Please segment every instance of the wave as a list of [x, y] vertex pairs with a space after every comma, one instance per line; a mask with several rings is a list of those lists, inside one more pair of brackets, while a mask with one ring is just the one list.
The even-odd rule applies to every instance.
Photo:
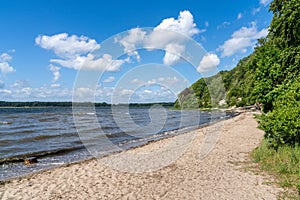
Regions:
[[54, 150], [46, 151], [35, 152], [22, 154], [17, 155], [10, 157], [0, 158], [0, 165], [3, 164], [18, 162], [23, 162], [25, 158], [32, 157], [40, 158], [53, 155], [69, 153], [70, 152], [86, 148], [82, 145], [79, 145], [74, 147], [68, 148], [63, 148]]
[[33, 128], [37, 126], [33, 124], [28, 124], [30, 125], [21, 125], [17, 126], [19, 125], [11, 127], [12, 130], [26, 129], [31, 128]]
[[32, 135], [32, 137], [28, 137], [22, 138], [19, 139], [18, 143], [30, 142], [31, 141], [37, 141], [37, 142], [41, 140], [45, 140], [55, 138], [63, 138], [65, 139], [69, 137], [77, 137], [79, 136], [75, 133], [71, 132], [67, 133], [65, 133], [61, 134], [61, 133], [50, 135], [51, 134], [45, 135]]
[[56, 122], [60, 120], [59, 118], [55, 117], [51, 117], [47, 118], [43, 118], [38, 120], [40, 122]]
[[[171, 137], [175, 135], [182, 134], [193, 129], [205, 126], [210, 124], [212, 119], [209, 120], [205, 120], [201, 122], [205, 122], [204, 123], [194, 127], [186, 127], [174, 128], [175, 126], [170, 126], [170, 129], [167, 128], [156, 134], [146, 135], [140, 137], [128, 134], [124, 132], [117, 132], [100, 135], [94, 134], [100, 130], [105, 130], [105, 132], [110, 132], [109, 129], [114, 129], [114, 126], [104, 126], [99, 129], [99, 127], [94, 127], [84, 121], [83, 123], [87, 125], [80, 128], [84, 129], [80, 131], [87, 134], [87, 139], [91, 139], [91, 145], [96, 145], [95, 140], [99, 139], [99, 137], [105, 137], [111, 141], [115, 145], [124, 146], [121, 148], [125, 149], [129, 146], [139, 146], [146, 143], [150, 141], [155, 141], [160, 139], [165, 138]], [[71, 142], [74, 147], [70, 147], [62, 148], [54, 150], [49, 150], [43, 151], [41, 148], [39, 152], [25, 153], [4, 158], [0, 158], [0, 164], [4, 163], [17, 162], [22, 162], [25, 158], [34, 156], [38, 158], [43, 157], [49, 156], [57, 154], [63, 154], [80, 149], [84, 149], [82, 142], [90, 142], [80, 138], [84, 140], [77, 140]], [[72, 137], [78, 136], [75, 132], [58, 133], [60, 134], [38, 135], [31, 135], [31, 138], [28, 137], [29, 135], [17, 142], [23, 143], [27, 143], [23, 139], [30, 141], [31, 140], [39, 141], [40, 140], [45, 140], [57, 137]], [[226, 113], [226, 115], [221, 118], [221, 116], [217, 117], [212, 117], [214, 122], [220, 121], [229, 118], [236, 116], [239, 113]], [[21, 128], [19, 127], [28, 128], [31, 126], [24, 125], [15, 128]], [[51, 119], [51, 117], [44, 119]], [[117, 129], [112, 131], [118, 131]], [[30, 133], [31, 131], [27, 129]], [[21, 132], [24, 133], [24, 130]], [[140, 135], [139, 133], [136, 134]]]

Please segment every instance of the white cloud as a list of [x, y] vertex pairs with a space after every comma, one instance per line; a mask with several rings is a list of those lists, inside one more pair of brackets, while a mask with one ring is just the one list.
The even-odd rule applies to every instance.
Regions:
[[54, 83], [59, 79], [61, 75], [59, 69], [60, 71], [60, 67], [55, 66], [51, 64], [49, 65], [50, 71], [51, 71], [53, 75], [53, 79], [52, 82]]
[[202, 59], [200, 62], [198, 68], [197, 66], [197, 71], [199, 71], [201, 73], [209, 72], [215, 69], [216, 69], [216, 67], [220, 64], [220, 60], [216, 54], [211, 53], [207, 53]]
[[80, 36], [72, 35], [70, 36], [66, 33], [60, 33], [62, 34], [58, 34], [51, 36], [44, 35], [40, 35], [35, 39], [35, 43], [41, 47], [42, 48], [54, 51], [56, 55], [63, 58], [68, 57], [73, 57], [77, 55], [85, 54], [91, 52], [92, 52], [100, 48], [100, 45], [93, 39], [91, 39], [85, 36]]
[[14, 81], [16, 82], [12, 84], [11, 87], [14, 88], [20, 88], [29, 87], [29, 82], [25, 80], [16, 80], [18, 81]]
[[177, 32], [188, 36], [191, 37], [196, 34], [200, 33], [200, 31], [197, 27], [196, 29], [196, 24], [194, 23], [194, 19], [192, 14], [189, 11], [185, 10], [186, 11], [181, 11], [179, 14], [178, 19], [170, 18], [164, 19], [158, 26], [154, 28], [154, 31], [159, 30], [168, 30]]
[[206, 30], [199, 30], [194, 22], [193, 14], [186, 10], [179, 13], [178, 19], [170, 18], [165, 19], [156, 27], [155, 27], [153, 32], [150, 36], [150, 41], [151, 45], [156, 46], [160, 44], [166, 44], [161, 48], [166, 51], [165, 55], [163, 59], [163, 63], [170, 66], [175, 64], [179, 61], [181, 56], [185, 49], [185, 46], [181, 43], [184, 43], [183, 38], [179, 38], [177, 34], [172, 35], [172, 32], [164, 32], [164, 30], [170, 31], [174, 31], [181, 34], [191, 37], [195, 35]]
[[2, 53], [0, 56], [0, 70], [2, 74], [4, 74], [11, 73], [16, 71], [9, 63], [10, 60], [11, 62], [12, 58], [10, 55], [6, 53]]
[[15, 72], [15, 70], [11, 65], [10, 67], [9, 63], [5, 62], [0, 62], [0, 69], [1, 73], [5, 74]]
[[[180, 92], [190, 84], [188, 81], [183, 78], [184, 77], [173, 75], [175, 76], [167, 76], [163, 77], [163, 76], [155, 78], [142, 80], [138, 78], [135, 78], [130, 81], [130, 84], [126, 85], [131, 89], [138, 90], [139, 92], [136, 91], [134, 92], [139, 94], [140, 91], [141, 90], [136, 88], [145, 88], [143, 87], [153, 90], [154, 88], [154, 90], [158, 88], [168, 88], [168, 90], [170, 89], [174, 94], [178, 94]], [[157, 98], [154, 96], [152, 96], [153, 99]]]
[[61, 87], [61, 85], [57, 83], [54, 83], [50, 85], [52, 88], [57, 88]]
[[120, 44], [124, 46], [124, 51], [130, 56], [135, 56], [138, 61], [140, 61], [140, 57], [137, 51], [136, 52], [136, 47], [138, 44], [142, 44], [145, 41], [146, 37], [146, 32], [143, 31], [139, 28], [136, 28], [129, 30], [129, 34], [123, 38], [119, 40], [117, 39], [119, 38], [115, 38], [115, 42], [119, 42]]
[[134, 79], [133, 79], [129, 82], [132, 84], [138, 85], [139, 86], [144, 84], [144, 81], [136, 78]]
[[[124, 52], [130, 56], [134, 56], [139, 62], [140, 57], [136, 49], [139, 48], [144, 48], [149, 50], [158, 49], [164, 50], [166, 51], [165, 55], [163, 59], [164, 64], [169, 65], [173, 65], [177, 63], [182, 55], [185, 49], [185, 41], [187, 40], [186, 36], [191, 37], [195, 35], [205, 31], [206, 30], [199, 30], [194, 22], [193, 16], [190, 12], [186, 10], [179, 13], [178, 19], [170, 18], [164, 19], [161, 23], [152, 30], [150, 32], [146, 32], [138, 28], [131, 29], [128, 34], [128, 35], [122, 38], [116, 38], [115, 41], [120, 43], [124, 48]], [[208, 25], [208, 22], [205, 24]]]
[[125, 60], [113, 60], [111, 55], [107, 54], [104, 54], [101, 58], [95, 59], [94, 55], [93, 54], [89, 54], [86, 56], [77, 56], [76, 58], [72, 59], [52, 59], [49, 61], [59, 64], [64, 67], [70, 68], [78, 70], [84, 69], [85, 70], [109, 71], [114, 72], [112, 71], [117, 71], [120, 69], [121, 65], [125, 63], [127, 61]]
[[72, 101], [72, 97], [73, 93], [77, 96], [76, 100], [86, 101], [90, 101], [96, 99], [96, 101], [106, 102], [110, 102], [111, 95], [113, 94], [113, 89], [115, 88], [109, 87], [97, 87], [96, 90], [90, 88], [84, 87], [80, 88], [76, 88], [73, 90], [73, 88], [65, 88], [58, 84], [52, 84], [48, 86], [45, 85], [41, 87], [37, 87], [35, 88], [27, 86], [25, 87], [16, 87], [12, 89], [0, 89], [0, 95], [3, 101], [9, 101], [12, 99], [16, 101], [63, 101]]
[[242, 13], [238, 13], [237, 19], [239, 20], [240, 19], [243, 17]]
[[162, 86], [155, 88], [151, 88], [145, 87], [141, 88], [133, 93], [130, 100], [133, 102], [144, 102], [144, 103], [148, 102], [152, 102], [175, 101], [176, 97], [176, 94], [175, 94], [169, 89], [163, 86]]
[[10, 90], [4, 89], [0, 89], [0, 94], [5, 95], [3, 96], [8, 95], [12, 94], [12, 91]]
[[205, 27], [208, 27], [209, 26], [209, 22], [207, 21], [205, 21]]
[[109, 83], [114, 81], [115, 79], [115, 77], [111, 76], [110, 76], [103, 81], [105, 83]]
[[153, 79], [148, 80], [144, 80], [138, 79], [136, 78], [130, 81], [130, 83], [139, 86], [148, 86], [156, 84], [161, 85], [165, 85], [169, 86], [177, 83], [181, 83], [185, 81], [181, 78], [179, 78], [175, 76], [170, 76], [172, 77], [160, 77]]
[[3, 62], [12, 60], [12, 58], [9, 54], [5, 53], [2, 53], [0, 56], [0, 61]]
[[263, 4], [264, 6], [268, 5], [271, 1], [272, 0], [260, 0], [260, 4]]
[[[58, 35], [49, 36], [41, 35], [36, 38], [36, 44], [45, 49], [53, 50], [57, 56], [62, 59], [50, 59], [50, 62], [58, 64], [65, 67], [77, 70], [87, 70], [110, 71], [117, 71], [120, 69], [121, 65], [128, 61], [127, 59], [123, 60], [114, 60], [111, 55], [105, 54], [99, 58], [95, 58], [93, 52], [99, 49], [100, 45], [96, 41], [85, 36], [80, 36], [72, 35], [70, 36], [66, 33], [56, 34]], [[54, 76], [53, 82], [57, 81], [60, 75], [58, 68], [54, 68], [51, 70]]]
[[135, 92], [132, 90], [128, 89], [124, 89], [120, 91], [120, 94], [123, 95], [128, 95], [129, 96], [133, 94]]
[[174, 43], [169, 43], [165, 48], [166, 52], [164, 57], [163, 59], [163, 63], [170, 66], [173, 65], [175, 65], [179, 61], [182, 54], [185, 50], [185, 46], [183, 45], [178, 44]]
[[222, 57], [226, 57], [234, 55], [234, 54], [239, 52], [241, 53], [245, 53], [249, 47], [253, 47], [255, 44], [257, 39], [264, 37], [268, 34], [268, 30], [266, 28], [259, 31], [258, 31], [255, 23], [253, 22], [250, 27], [243, 27], [240, 29], [234, 32], [229, 40], [225, 41], [224, 44], [219, 47], [219, 50], [223, 51], [222, 52]]

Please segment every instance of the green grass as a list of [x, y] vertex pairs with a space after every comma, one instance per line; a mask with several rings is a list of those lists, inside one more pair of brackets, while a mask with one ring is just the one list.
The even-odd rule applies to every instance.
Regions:
[[252, 152], [252, 156], [256, 162], [259, 162], [261, 167], [263, 171], [266, 171], [274, 175], [278, 178], [280, 186], [290, 188], [295, 191], [295, 199], [300, 199], [300, 146], [298, 145], [294, 147], [288, 146], [280, 146], [277, 150], [270, 148], [266, 139], [265, 139], [259, 147]]

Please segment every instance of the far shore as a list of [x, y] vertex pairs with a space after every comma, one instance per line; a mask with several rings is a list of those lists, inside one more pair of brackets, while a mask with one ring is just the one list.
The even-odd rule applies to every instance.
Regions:
[[[275, 199], [284, 191], [273, 183], [272, 177], [257, 173], [257, 167], [248, 154], [260, 144], [264, 133], [257, 128], [257, 123], [253, 116], [253, 112], [244, 112], [233, 118], [177, 136], [156, 141], [140, 147], [114, 154], [98, 159], [93, 159], [63, 166], [3, 182], [0, 185], [0, 199], [103, 199]], [[216, 138], [211, 137], [214, 130], [220, 131]], [[201, 153], [206, 146], [210, 147], [205, 155]]]

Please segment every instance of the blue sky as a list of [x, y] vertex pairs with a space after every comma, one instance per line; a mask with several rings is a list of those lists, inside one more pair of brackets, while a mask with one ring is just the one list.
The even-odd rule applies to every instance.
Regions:
[[[252, 52], [257, 39], [266, 35], [272, 16], [268, 11], [269, 0], [252, 0], [240, 1], [234, 0], [213, 2], [207, 0], [199, 1], [185, 0], [143, 1], [129, 0], [93, 1], [47, 0], [41, 1], [5, 0], [0, 2], [0, 23], [2, 27], [0, 33], [0, 100], [11, 101], [69, 101], [73, 99], [81, 101], [116, 102], [144, 102], [173, 101], [179, 91], [187, 87], [200, 78], [221, 70], [230, 70], [235, 66], [238, 60]], [[188, 45], [188, 41], [202, 45], [203, 49], [194, 50]]]

